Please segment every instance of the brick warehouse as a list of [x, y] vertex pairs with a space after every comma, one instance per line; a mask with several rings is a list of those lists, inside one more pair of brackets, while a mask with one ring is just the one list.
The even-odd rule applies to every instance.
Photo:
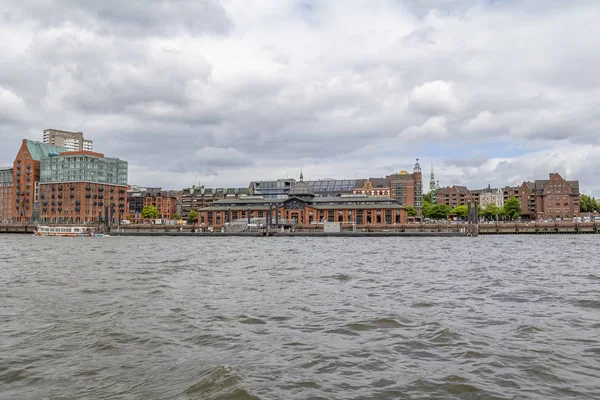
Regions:
[[13, 190], [12, 219], [18, 222], [32, 222], [39, 219], [39, 197], [40, 163], [43, 158], [52, 155], [57, 155], [61, 152], [67, 151], [67, 149], [24, 139], [13, 164]]
[[116, 158], [109, 158], [100, 153], [85, 151], [63, 152], [58, 155], [42, 158], [39, 195], [40, 201], [40, 218], [43, 222], [52, 223], [93, 223], [109, 221], [116, 223], [125, 216], [128, 208], [127, 203], [127, 162]]

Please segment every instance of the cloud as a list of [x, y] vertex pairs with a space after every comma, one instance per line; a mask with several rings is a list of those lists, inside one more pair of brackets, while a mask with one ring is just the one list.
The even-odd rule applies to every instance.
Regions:
[[23, 99], [11, 91], [7, 90], [0, 86], [0, 123], [15, 122], [19, 122], [25, 120], [27, 117], [27, 107]]
[[416, 111], [428, 114], [443, 113], [453, 113], [459, 111], [461, 104], [455, 93], [455, 88], [453, 82], [447, 82], [439, 81], [426, 82], [422, 85], [415, 87], [411, 92], [409, 96], [409, 106]]
[[504, 184], [528, 176], [546, 176], [559, 149], [579, 149], [564, 153], [579, 159], [562, 162], [582, 180], [582, 190], [600, 195], [595, 183], [586, 176], [595, 174], [596, 162], [587, 155], [591, 169], [580, 168], [581, 154], [600, 145], [600, 86], [595, 75], [600, 66], [600, 53], [592, 51], [590, 38], [600, 36], [600, 5], [591, 1], [523, 0], [472, 0], [278, 1], [204, 0], [108, 1], [8, 0], [0, 12], [0, 44], [0, 164], [11, 165], [22, 138], [40, 139], [45, 127], [83, 131], [99, 151], [130, 161], [132, 184], [179, 188], [200, 182], [218, 185], [246, 186], [250, 180], [284, 177], [303, 166], [306, 176], [352, 178], [381, 175], [412, 167], [415, 158], [430, 159], [437, 165], [442, 183]]
[[423, 140], [424, 139], [437, 140], [442, 139], [448, 135], [447, 124], [447, 118], [442, 116], [436, 116], [430, 118], [420, 126], [412, 126], [404, 130], [401, 134], [401, 138], [405, 140], [409, 140], [412, 138]]

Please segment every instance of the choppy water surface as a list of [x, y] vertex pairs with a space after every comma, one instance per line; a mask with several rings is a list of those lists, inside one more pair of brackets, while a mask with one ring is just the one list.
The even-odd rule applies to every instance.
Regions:
[[318, 399], [513, 399], [600, 398], [600, 271], [597, 236], [494, 237], [441, 239], [373, 238], [43, 238], [0, 235], [0, 398], [5, 399]]

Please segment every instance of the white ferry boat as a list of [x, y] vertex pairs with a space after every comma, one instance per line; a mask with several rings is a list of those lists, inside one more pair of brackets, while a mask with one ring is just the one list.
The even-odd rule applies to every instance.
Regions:
[[99, 232], [98, 233], [94, 227], [70, 226], [38, 226], [34, 236], [55, 236], [78, 237], [108, 237], [109, 235]]

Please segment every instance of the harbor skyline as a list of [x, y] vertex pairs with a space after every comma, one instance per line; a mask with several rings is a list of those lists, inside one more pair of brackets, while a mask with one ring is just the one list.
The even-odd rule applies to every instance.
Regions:
[[331, 2], [295, 1], [248, 3], [234, 2], [180, 2], [176, 8], [160, 0], [154, 8], [134, 1], [124, 15], [116, 12], [118, 6], [114, 2], [68, 4], [53, 8], [52, 3], [8, 2], [0, 18], [3, 35], [12, 39], [2, 44], [4, 64], [0, 76], [0, 166], [9, 166], [22, 138], [36, 139], [43, 129], [54, 128], [86, 133], [97, 151], [130, 161], [130, 183], [176, 189], [200, 183], [210, 187], [239, 187], [252, 180], [297, 177], [301, 167], [307, 179], [331, 178], [347, 179], [390, 175], [408, 167], [419, 157], [426, 172], [432, 162], [441, 183], [474, 187], [513, 185], [555, 172], [581, 181], [581, 192], [600, 197], [600, 184], [594, 177], [600, 169], [599, 121], [594, 109], [600, 98], [595, 71], [600, 65], [596, 52], [587, 51], [588, 38], [598, 29], [593, 22], [600, 16], [599, 6], [590, 2], [500, 1], [461, 0], [457, 2], [353, 1], [345, 6]]

